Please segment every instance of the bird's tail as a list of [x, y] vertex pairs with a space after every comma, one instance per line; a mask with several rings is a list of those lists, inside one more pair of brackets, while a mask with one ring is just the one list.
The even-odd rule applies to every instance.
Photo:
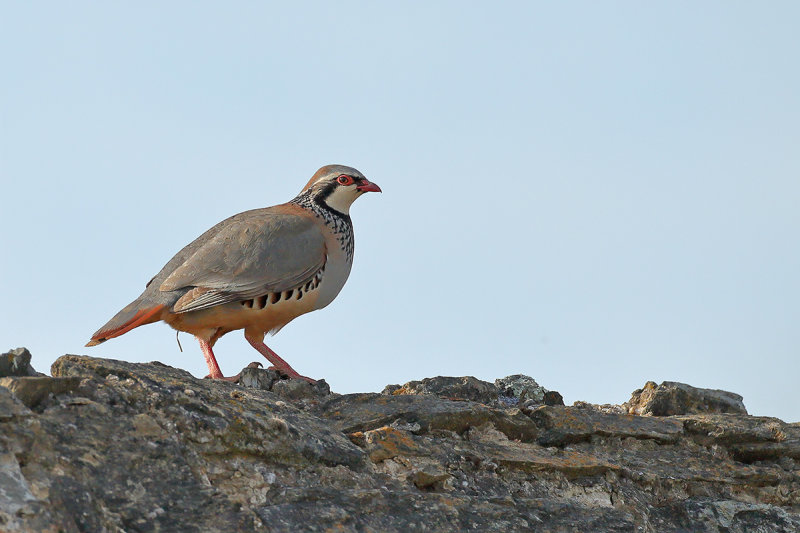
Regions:
[[166, 306], [163, 304], [154, 305], [137, 299], [121, 310], [109, 321], [96, 332], [85, 346], [95, 346], [111, 338], [117, 337], [139, 326], [155, 322], [161, 319], [161, 312]]

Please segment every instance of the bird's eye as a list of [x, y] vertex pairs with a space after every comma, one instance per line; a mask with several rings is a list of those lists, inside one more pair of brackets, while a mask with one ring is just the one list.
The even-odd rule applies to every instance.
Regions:
[[351, 176], [345, 175], [341, 175], [337, 178], [337, 182], [342, 185], [349, 185], [353, 183], [353, 179]]

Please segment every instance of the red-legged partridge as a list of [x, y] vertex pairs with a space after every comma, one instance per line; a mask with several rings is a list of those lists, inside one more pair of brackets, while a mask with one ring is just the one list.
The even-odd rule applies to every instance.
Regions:
[[354, 248], [353, 228], [349, 214], [350, 205], [365, 192], [382, 190], [354, 168], [330, 164], [318, 170], [296, 198], [285, 204], [243, 212], [218, 223], [176, 254], [147, 285], [143, 293], [118, 313], [94, 334], [87, 346], [93, 346], [123, 334], [139, 326], [163, 320], [174, 329], [192, 334], [198, 339], [209, 369], [209, 377], [219, 379], [236, 379], [223, 377], [212, 349], [216, 341], [226, 333], [242, 328], [248, 342], [278, 369], [291, 377], [312, 380], [299, 374], [263, 342], [266, 332], [274, 333], [298, 316], [327, 306], [340, 292], [351, 270]]

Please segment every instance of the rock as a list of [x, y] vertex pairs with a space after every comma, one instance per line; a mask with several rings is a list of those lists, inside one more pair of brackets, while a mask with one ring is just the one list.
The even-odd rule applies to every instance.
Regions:
[[4, 387], [10, 391], [23, 403], [30, 408], [34, 408], [50, 395], [57, 395], [75, 391], [80, 383], [80, 378], [70, 377], [61, 378], [43, 377], [5, 377], [0, 379], [0, 387]]
[[390, 384], [385, 386], [381, 393], [381, 394], [386, 395], [390, 395], [394, 394], [394, 392], [402, 388], [402, 386], [398, 384]]
[[[495, 380], [495, 384], [499, 390], [502, 397], [516, 399], [518, 403], [522, 404], [527, 403], [530, 405], [539, 404], [543, 404], [545, 396], [548, 390], [541, 386], [532, 378], [528, 376], [518, 374]], [[552, 394], [549, 401], [555, 401], [556, 397]], [[561, 404], [564, 403], [562, 398]]]
[[704, 413], [736, 413], [747, 414], [742, 397], [737, 394], [720, 390], [697, 388], [686, 384], [675, 382], [662, 382], [659, 386], [650, 380], [644, 387], [633, 392], [631, 398], [626, 406], [631, 414], [659, 416], [665, 416]]
[[445, 472], [427, 472], [423, 470], [418, 470], [413, 475], [413, 484], [420, 489], [425, 489], [436, 488], [442, 490], [446, 481], [453, 477]]
[[39, 532], [76, 531], [74, 524], [56, 519], [43, 502], [39, 501], [31, 491], [31, 487], [22, 472], [18, 461], [13, 453], [4, 452], [0, 454], [0, 507], [0, 530], [5, 531], [34, 531]]
[[0, 386], [0, 423], [6, 422], [16, 419], [33, 415], [30, 409], [26, 406], [7, 388]]
[[263, 369], [256, 366], [248, 366], [243, 369], [239, 376], [238, 384], [244, 387], [265, 390], [272, 390], [273, 384], [281, 379], [280, 373], [272, 369]]
[[786, 424], [777, 418], [740, 415], [717, 415], [699, 415], [680, 417], [689, 436], [700, 444], [706, 446], [721, 446], [727, 449], [734, 459], [748, 463], [767, 460], [773, 461], [800, 460], [800, 424]]
[[275, 382], [272, 388], [273, 392], [282, 397], [289, 400], [314, 399], [321, 399], [331, 395], [330, 387], [325, 380], [319, 380], [313, 384], [301, 379], [286, 379]]
[[415, 444], [411, 435], [405, 432], [389, 426], [385, 426], [380, 428], [363, 433], [364, 439], [364, 445], [371, 460], [376, 463], [384, 460], [393, 458], [399, 455], [414, 455], [419, 454], [419, 447]]
[[581, 401], [577, 401], [573, 403], [572, 407], [581, 409], [597, 411], [610, 414], [628, 414], [628, 409], [621, 405], [611, 404], [593, 404]]
[[443, 430], [461, 434], [470, 428], [490, 422], [510, 438], [526, 441], [534, 441], [539, 432], [534, 423], [519, 411], [494, 409], [478, 403], [440, 399], [431, 395], [395, 395], [367, 394], [342, 395], [320, 405], [313, 413], [323, 418], [331, 420], [334, 426], [346, 433], [369, 430], [392, 424], [417, 424], [421, 433], [426, 434], [438, 430]]
[[[561, 450], [551, 447], [544, 447], [533, 444], [511, 441], [502, 433], [495, 430], [490, 424], [479, 427], [469, 431], [470, 454], [482, 457], [489, 457], [492, 463], [515, 470], [526, 472], [558, 472], [571, 479], [599, 475], [611, 470], [618, 470], [621, 468], [604, 460], [598, 460], [590, 455], [578, 452]], [[468, 449], [464, 444], [458, 447], [462, 450]]]
[[292, 379], [276, 370], [259, 368], [256, 364], [252, 364], [242, 370], [239, 377], [238, 384], [244, 387], [271, 391], [288, 400], [320, 399], [331, 395], [330, 387], [324, 379], [313, 384], [301, 379]]
[[496, 386], [488, 382], [482, 381], [470, 376], [463, 377], [443, 377], [427, 378], [420, 381], [411, 381], [402, 386], [390, 385], [384, 389], [383, 394], [396, 395], [433, 395], [444, 399], [470, 401], [487, 404], [494, 403], [497, 399], [499, 391]]
[[528, 414], [542, 431], [537, 442], [543, 446], [563, 446], [567, 444], [591, 440], [592, 437], [617, 438], [652, 439], [660, 443], [676, 443], [684, 431], [684, 423], [679, 420], [665, 419], [613, 414], [573, 407], [543, 406]]
[[19, 376], [41, 376], [45, 375], [34, 370], [30, 363], [32, 355], [27, 348], [21, 347], [9, 351], [0, 355], [0, 377]]
[[543, 404], [550, 406], [563, 406], [564, 404], [563, 398], [559, 392], [555, 391], [547, 391], [543, 396]]
[[652, 509], [651, 521], [657, 527], [652, 531], [689, 531], [701, 533], [733, 532], [738, 533], [774, 533], [800, 531], [800, 522], [795, 514], [788, 512], [780, 507], [729, 500], [711, 502], [692, 498], [680, 505], [669, 504]]
[[[621, 412], [619, 406], [543, 405], [547, 394], [526, 396], [519, 409], [503, 401], [492, 401], [483, 383], [464, 378], [433, 378], [397, 388], [402, 394], [328, 394], [327, 388], [283, 379], [267, 370], [245, 368], [240, 384], [195, 378], [183, 371], [157, 363], [141, 364], [66, 355], [53, 364], [49, 388], [27, 407], [7, 388], [0, 386], [0, 531], [72, 532], [87, 531], [386, 531], [608, 531], [748, 531], [797, 532], [800, 524], [800, 425], [738, 413], [706, 413], [664, 417], [640, 416]], [[69, 386], [54, 395], [57, 380], [71, 380]]]

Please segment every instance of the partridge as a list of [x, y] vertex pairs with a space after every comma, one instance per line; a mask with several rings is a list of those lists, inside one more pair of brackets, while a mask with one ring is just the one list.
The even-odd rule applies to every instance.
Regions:
[[339, 294], [351, 271], [354, 249], [354, 238], [349, 208], [358, 197], [369, 191], [381, 192], [379, 186], [369, 181], [356, 169], [339, 165], [328, 165], [319, 169], [296, 197], [288, 203], [239, 213], [215, 225], [176, 254], [147, 285], [143, 293], [120, 311], [93, 335], [87, 346], [97, 345], [142, 325], [163, 321], [176, 330], [190, 333], [197, 338], [209, 369], [209, 378], [233, 380], [223, 376], [213, 352], [214, 343], [225, 334], [243, 328], [246, 340], [279, 370], [291, 377], [315, 381], [299, 374], [263, 342], [266, 333], [275, 333], [296, 317], [327, 306]]

